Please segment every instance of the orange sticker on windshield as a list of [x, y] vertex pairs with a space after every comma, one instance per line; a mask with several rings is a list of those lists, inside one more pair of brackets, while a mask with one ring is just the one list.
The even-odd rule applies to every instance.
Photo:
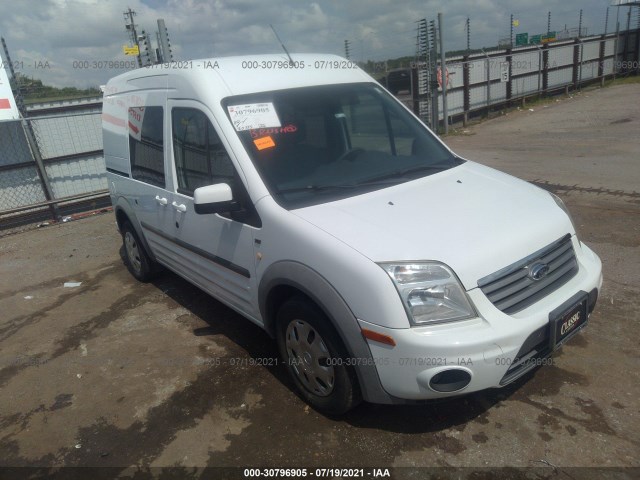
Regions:
[[266, 136], [254, 140], [255, 145], [258, 150], [262, 150], [275, 147], [275, 144], [271, 136]]

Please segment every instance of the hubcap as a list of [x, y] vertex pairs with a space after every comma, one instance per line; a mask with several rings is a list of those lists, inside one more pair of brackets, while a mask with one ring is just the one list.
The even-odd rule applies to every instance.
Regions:
[[136, 272], [140, 272], [142, 267], [139, 248], [137, 243], [134, 237], [131, 233], [127, 231], [124, 238], [125, 247], [128, 259], [131, 265]]
[[286, 332], [286, 347], [289, 361], [295, 374], [302, 384], [311, 392], [319, 396], [329, 396], [333, 390], [335, 379], [334, 367], [329, 363], [330, 354], [323, 340], [317, 331], [309, 324], [301, 320], [294, 320], [289, 323]]

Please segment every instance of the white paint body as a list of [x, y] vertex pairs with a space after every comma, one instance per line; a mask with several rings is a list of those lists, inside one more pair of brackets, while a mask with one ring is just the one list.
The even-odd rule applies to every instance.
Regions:
[[[226, 58], [192, 62], [191, 69], [177, 70], [155, 67], [136, 70], [112, 79], [105, 88], [103, 117], [106, 162], [113, 205], [128, 205], [143, 225], [144, 235], [157, 260], [261, 326], [263, 321], [257, 294], [262, 276], [272, 264], [282, 261], [298, 262], [319, 273], [340, 295], [362, 327], [391, 336], [397, 342], [395, 347], [368, 340], [369, 347], [384, 391], [399, 399], [426, 399], [454, 395], [431, 390], [429, 380], [447, 364], [470, 372], [471, 380], [462, 393], [498, 386], [509, 366], [499, 359], [513, 358], [529, 334], [549, 322], [549, 313], [580, 291], [589, 292], [602, 286], [601, 263], [597, 256], [577, 239], [570, 220], [548, 193], [521, 180], [469, 161], [458, 167], [426, 177], [349, 198], [292, 210], [283, 209], [270, 195], [220, 102], [227, 96], [316, 85], [375, 81], [359, 69], [313, 68], [318, 60], [332, 62], [339, 57], [295, 54], [294, 59], [310, 66], [304, 69], [247, 71], [242, 65], [248, 60], [287, 62], [284, 55]], [[192, 197], [178, 193], [171, 141], [170, 108], [187, 105], [204, 111], [216, 129], [263, 223], [258, 229], [217, 215], [195, 215]], [[522, 259], [566, 235], [570, 233], [580, 270], [570, 281], [517, 314], [508, 315], [498, 310], [478, 288], [478, 280]], [[377, 261], [439, 261], [455, 271], [478, 315], [463, 321], [426, 326], [412, 326], [393, 282]], [[165, 110], [165, 188], [154, 187], [112, 172], [130, 173], [128, 146], [128, 106], [164, 106]], [[184, 247], [184, 243], [249, 271], [247, 278]], [[440, 364], [408, 365], [404, 358], [441, 358]], [[472, 365], [460, 365], [459, 359], [471, 359]]]

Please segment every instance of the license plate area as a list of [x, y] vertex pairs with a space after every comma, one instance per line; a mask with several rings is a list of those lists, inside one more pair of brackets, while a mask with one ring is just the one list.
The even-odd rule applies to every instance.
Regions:
[[584, 293], [573, 298], [561, 307], [550, 314], [550, 345], [553, 350], [558, 348], [575, 335], [579, 331], [586, 326], [588, 318], [587, 306], [588, 304], [588, 295]]

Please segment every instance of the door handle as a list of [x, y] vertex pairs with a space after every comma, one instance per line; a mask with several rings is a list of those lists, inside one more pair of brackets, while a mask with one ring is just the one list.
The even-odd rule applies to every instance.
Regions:
[[157, 203], [163, 206], [167, 205], [168, 201], [166, 198], [158, 196], [155, 196], [155, 201], [156, 199]]
[[187, 209], [185, 205], [183, 204], [178, 204], [176, 201], [172, 202], [172, 206], [179, 212], [186, 212]]

